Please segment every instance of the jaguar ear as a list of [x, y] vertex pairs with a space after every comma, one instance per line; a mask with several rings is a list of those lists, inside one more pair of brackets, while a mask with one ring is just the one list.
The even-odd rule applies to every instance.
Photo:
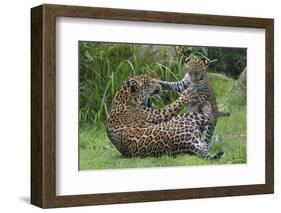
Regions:
[[184, 55], [187, 59], [188, 58], [192, 55], [192, 48], [186, 48], [184, 51]]
[[137, 82], [133, 80], [132, 80], [130, 85], [130, 89], [132, 93], [135, 93], [137, 91], [138, 87]]
[[190, 61], [190, 57], [185, 57], [184, 59], [184, 63], [188, 63]]
[[205, 59], [203, 59], [203, 62], [205, 66], [209, 65], [209, 60]]

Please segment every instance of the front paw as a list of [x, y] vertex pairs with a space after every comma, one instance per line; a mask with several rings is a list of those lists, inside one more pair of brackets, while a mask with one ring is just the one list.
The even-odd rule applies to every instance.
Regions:
[[230, 112], [228, 111], [219, 111], [218, 114], [219, 118], [220, 117], [230, 116]]

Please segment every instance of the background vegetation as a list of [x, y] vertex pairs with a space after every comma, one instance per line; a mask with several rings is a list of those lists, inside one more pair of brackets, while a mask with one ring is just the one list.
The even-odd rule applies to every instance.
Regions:
[[[246, 162], [246, 88], [236, 87], [236, 80], [246, 65], [246, 50], [234, 48], [216, 48], [172, 46], [146, 45], [121, 44], [88, 42], [79, 42], [80, 66], [80, 77], [79, 81], [80, 87], [80, 108], [79, 112], [80, 132], [80, 169], [130, 168], [135, 167], [189, 165], [197, 165], [219, 163], [241, 163]], [[220, 138], [213, 143], [212, 152], [223, 149], [225, 153], [224, 157], [219, 161], [206, 161], [194, 156], [182, 155], [175, 158], [164, 156], [157, 158], [147, 158], [143, 159], [135, 158], [125, 158], [117, 151], [106, 135], [105, 126], [106, 116], [111, 107], [111, 103], [115, 94], [120, 87], [123, 81], [134, 75], [145, 74], [162, 80], [171, 81], [179, 81], [186, 73], [183, 63], [183, 61], [187, 54], [203, 54], [211, 59], [217, 58], [218, 62], [211, 64], [209, 71], [209, 77], [215, 90], [219, 107], [228, 109], [231, 113], [230, 117], [219, 119], [213, 139]], [[153, 108], [159, 108], [163, 107], [177, 98], [178, 94], [170, 91], [161, 93], [160, 98], [153, 98]]]
[[218, 59], [218, 63], [211, 63], [209, 68], [213, 71], [227, 75], [229, 77], [236, 79], [238, 78], [243, 70], [246, 66], [246, 56], [247, 58], [246, 52], [246, 48], [226, 48], [218, 47], [214, 48], [198, 47], [182, 47], [183, 51], [185, 55], [188, 55], [195, 52], [199, 52], [211, 59]]

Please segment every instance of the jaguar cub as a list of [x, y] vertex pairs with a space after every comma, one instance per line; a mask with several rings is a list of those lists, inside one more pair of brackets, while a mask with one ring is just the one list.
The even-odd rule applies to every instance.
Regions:
[[216, 124], [218, 117], [227, 116], [231, 113], [224, 111], [218, 111], [218, 107], [217, 107], [215, 94], [211, 85], [208, 79], [206, 70], [209, 64], [209, 60], [207, 59], [194, 56], [185, 60], [186, 70], [187, 68], [187, 73], [183, 80], [179, 82], [164, 82], [166, 81], [161, 82], [162, 88], [168, 90], [175, 90], [179, 92], [183, 91], [187, 88], [192, 87], [196, 88], [196, 90], [198, 97], [198, 102], [189, 108], [189, 112], [193, 112], [197, 111], [202, 112], [202, 108], [207, 105], [209, 105], [209, 111], [204, 113], [208, 113], [211, 123], [201, 128], [204, 128], [200, 131], [205, 133], [204, 138], [202, 141], [205, 146], [209, 149], [210, 147], [210, 143]]

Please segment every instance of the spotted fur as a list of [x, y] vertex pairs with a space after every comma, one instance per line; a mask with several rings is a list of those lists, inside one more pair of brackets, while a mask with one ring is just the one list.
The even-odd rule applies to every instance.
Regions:
[[185, 63], [187, 71], [186, 75], [182, 81], [178, 82], [162, 82], [161, 85], [164, 89], [175, 90], [181, 92], [185, 89], [191, 87], [195, 87], [197, 92], [198, 98], [198, 102], [189, 108], [189, 112], [194, 112], [202, 109], [206, 104], [211, 106], [208, 108], [210, 109], [209, 113], [211, 122], [210, 124], [203, 127], [205, 131], [201, 131], [205, 133], [204, 137], [203, 142], [208, 148], [215, 128], [218, 117], [229, 116], [231, 113], [223, 111], [218, 111], [215, 94], [211, 85], [208, 79], [206, 70], [208, 66], [209, 62], [207, 59], [203, 59], [198, 57], [193, 57], [193, 58], [185, 60]]
[[185, 90], [175, 102], [161, 110], [155, 110], [147, 106], [147, 102], [152, 94], [162, 91], [161, 81], [145, 76], [136, 76], [123, 83], [122, 87], [118, 91], [113, 101], [112, 108], [108, 116], [107, 123], [107, 130], [108, 136], [121, 154], [128, 157], [137, 156], [141, 157], [152, 156], [159, 156], [164, 154], [173, 155], [184, 153], [191, 153], [206, 159], [219, 159], [223, 153], [220, 152], [213, 156], [202, 145], [200, 138], [200, 130], [203, 126], [210, 125], [209, 109], [210, 105], [205, 105], [202, 109], [201, 113], [195, 111], [188, 114], [181, 115], [177, 115], [178, 111], [183, 107], [187, 105], [193, 105], [198, 102], [198, 97], [196, 93], [191, 87]]

